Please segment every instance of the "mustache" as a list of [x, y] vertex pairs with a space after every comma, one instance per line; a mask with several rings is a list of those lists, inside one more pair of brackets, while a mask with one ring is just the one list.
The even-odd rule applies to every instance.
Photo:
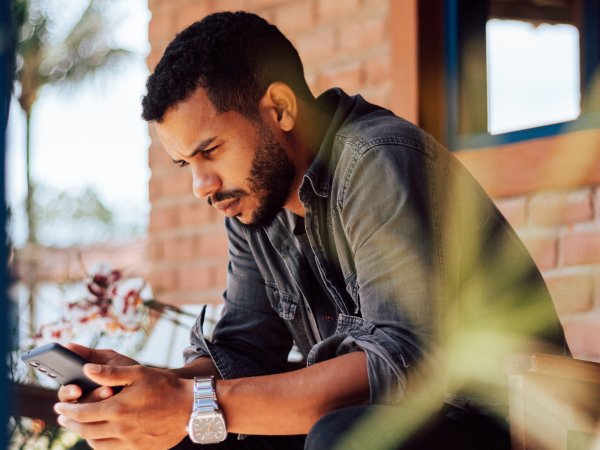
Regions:
[[214, 194], [209, 196], [207, 199], [208, 204], [211, 206], [216, 203], [226, 200], [237, 198], [241, 198], [247, 196], [248, 194], [247, 192], [241, 189], [237, 189], [229, 191], [222, 192], [218, 192]]

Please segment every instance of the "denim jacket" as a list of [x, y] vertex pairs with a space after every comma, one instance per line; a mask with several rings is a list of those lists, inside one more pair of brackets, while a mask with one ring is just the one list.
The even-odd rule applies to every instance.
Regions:
[[[505, 292], [534, 287], [529, 299], [542, 307], [541, 312], [550, 324], [550, 335], [562, 334], [542, 278], [518, 238], [486, 194], [455, 158], [421, 129], [358, 96], [350, 97], [339, 89], [331, 89], [318, 99], [337, 105], [324, 140], [298, 191], [305, 210], [306, 231], [319, 271], [339, 314], [334, 335], [321, 337], [313, 331], [315, 322], [306, 299], [307, 277], [300, 264], [301, 256], [282, 212], [267, 226], [255, 229], [243, 226], [235, 218], [224, 221], [229, 239], [229, 261], [224, 311], [211, 340], [202, 335], [202, 318], [192, 327], [190, 347], [183, 352], [187, 363], [200, 356], [210, 356], [224, 379], [283, 372], [292, 343], [297, 345], [309, 365], [360, 349], [366, 353], [371, 403], [397, 403], [411, 387], [411, 370], [446, 350], [450, 333], [473, 320], [469, 312], [465, 321], [455, 312], [469, 306], [462, 298], [465, 285], [472, 296], [473, 267], [481, 269], [475, 303], [493, 306], [479, 315], [482, 321], [499, 311], [518, 311], [520, 299], [508, 298]], [[500, 249], [509, 259], [495, 258]], [[499, 327], [513, 327], [509, 319]], [[519, 267], [518, 276], [507, 266]], [[436, 371], [434, 363], [424, 371]], [[517, 330], [529, 334], [540, 330]]]

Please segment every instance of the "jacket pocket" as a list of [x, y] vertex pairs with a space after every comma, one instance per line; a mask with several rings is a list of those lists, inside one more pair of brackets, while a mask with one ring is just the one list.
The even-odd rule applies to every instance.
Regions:
[[297, 297], [280, 291], [275, 283], [267, 282], [265, 285], [267, 297], [268, 297], [270, 304], [274, 311], [284, 320], [292, 320], [295, 316], [299, 301]]

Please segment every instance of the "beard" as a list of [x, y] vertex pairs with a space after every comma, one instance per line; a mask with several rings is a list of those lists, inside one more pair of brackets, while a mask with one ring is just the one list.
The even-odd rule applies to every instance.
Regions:
[[239, 189], [223, 192], [217, 192], [207, 198], [209, 205], [218, 202], [230, 199], [246, 197], [252, 195], [257, 199], [258, 207], [253, 211], [249, 223], [244, 223], [237, 217], [238, 221], [244, 226], [252, 228], [259, 228], [269, 224], [281, 210], [289, 196], [292, 184], [296, 174], [296, 170], [285, 150], [264, 124], [260, 123], [258, 127], [258, 140], [251, 165], [250, 173], [246, 181], [249, 187], [249, 191]]
[[295, 167], [282, 146], [274, 137], [270, 130], [260, 123], [258, 133], [258, 142], [247, 181], [251, 192], [258, 199], [258, 206], [252, 214], [251, 222], [245, 225], [253, 227], [261, 227], [269, 224], [281, 210], [289, 196], [296, 173]]

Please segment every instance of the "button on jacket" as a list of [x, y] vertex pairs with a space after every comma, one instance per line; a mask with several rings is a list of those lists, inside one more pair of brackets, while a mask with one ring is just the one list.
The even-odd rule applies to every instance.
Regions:
[[[322, 336], [310, 309], [307, 267], [289, 224], [289, 213], [282, 211], [267, 227], [250, 228], [231, 218], [224, 220], [229, 240], [229, 262], [223, 314], [210, 340], [202, 335], [202, 316], [191, 330], [191, 345], [184, 352], [186, 363], [200, 356], [210, 356], [224, 379], [282, 372], [294, 342], [309, 365], [353, 351], [366, 352], [371, 403], [397, 403], [423, 379], [440, 372], [443, 358], [453, 355], [455, 332], [482, 327], [499, 335], [520, 336], [560, 344], [564, 338], [550, 298], [540, 274], [519, 239], [479, 185], [447, 150], [416, 126], [357, 96], [350, 97], [339, 89], [331, 89], [318, 98], [320, 103], [331, 105], [334, 112], [325, 138], [298, 191], [305, 210], [305, 224], [316, 267], [329, 295], [312, 301], [334, 301], [338, 323], [333, 334]], [[452, 369], [443, 383], [449, 390], [452, 385]], [[535, 311], [535, 321], [523, 317], [528, 311]]]

